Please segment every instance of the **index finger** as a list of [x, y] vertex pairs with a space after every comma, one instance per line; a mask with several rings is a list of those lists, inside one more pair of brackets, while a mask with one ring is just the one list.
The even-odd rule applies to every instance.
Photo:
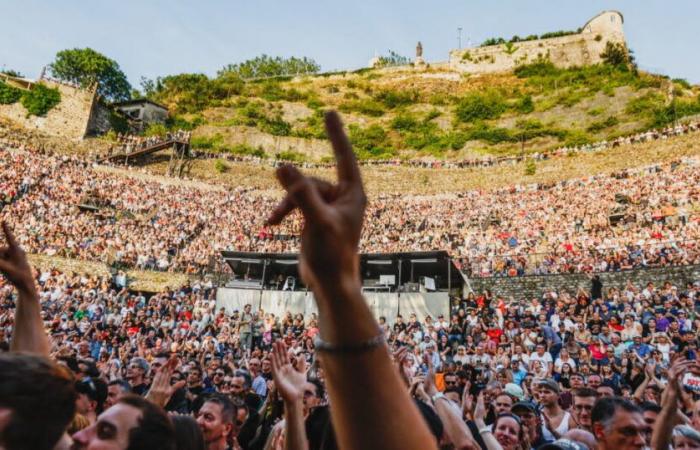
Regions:
[[7, 243], [9, 247], [17, 247], [18, 245], [12, 232], [9, 226], [6, 221], [2, 221], [2, 227], [5, 237]]
[[346, 134], [343, 129], [342, 121], [336, 111], [328, 111], [325, 116], [325, 123], [328, 136], [333, 148], [337, 164], [338, 179], [352, 184], [359, 184], [361, 180], [359, 168], [352, 147]]

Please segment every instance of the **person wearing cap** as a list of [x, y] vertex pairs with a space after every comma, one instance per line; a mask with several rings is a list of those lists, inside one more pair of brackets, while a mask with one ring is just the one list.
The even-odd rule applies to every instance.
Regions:
[[544, 416], [544, 423], [555, 438], [559, 437], [568, 431], [569, 427], [570, 415], [569, 411], [564, 411], [559, 404], [560, 388], [558, 383], [552, 379], [540, 379], [535, 387], [536, 397], [543, 409], [542, 413]]
[[553, 441], [554, 439], [548, 438], [545, 436], [545, 432], [537, 405], [530, 401], [522, 401], [514, 404], [511, 410], [512, 413], [519, 417], [524, 425], [526, 425], [529, 434], [528, 438], [532, 448], [539, 448], [540, 446]]
[[580, 442], [570, 439], [562, 438], [553, 442], [543, 445], [536, 450], [592, 450], [587, 446]]
[[672, 435], [672, 441], [674, 450], [696, 450], [700, 449], [700, 431], [686, 424], [681, 424], [674, 427]]

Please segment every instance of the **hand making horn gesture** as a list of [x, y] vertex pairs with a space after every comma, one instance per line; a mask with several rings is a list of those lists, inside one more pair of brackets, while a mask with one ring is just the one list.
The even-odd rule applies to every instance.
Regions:
[[285, 165], [277, 170], [277, 177], [287, 194], [268, 219], [268, 224], [278, 224], [296, 208], [300, 208], [305, 220], [301, 244], [300, 272], [305, 283], [317, 290], [341, 281], [350, 274], [354, 280], [359, 280], [359, 268], [357, 251], [362, 227], [366, 199], [357, 162], [339, 117], [336, 112], [328, 112], [325, 117], [327, 133], [332, 145], [337, 163], [338, 183], [334, 184], [316, 178], [305, 176], [295, 166]]

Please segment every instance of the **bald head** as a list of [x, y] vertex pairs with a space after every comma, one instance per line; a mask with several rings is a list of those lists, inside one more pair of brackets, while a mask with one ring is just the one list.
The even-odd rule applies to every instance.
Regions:
[[596, 441], [595, 437], [591, 432], [581, 429], [575, 428], [577, 429], [572, 429], [563, 434], [561, 438], [567, 439], [581, 443], [587, 446], [591, 450], [596, 449]]

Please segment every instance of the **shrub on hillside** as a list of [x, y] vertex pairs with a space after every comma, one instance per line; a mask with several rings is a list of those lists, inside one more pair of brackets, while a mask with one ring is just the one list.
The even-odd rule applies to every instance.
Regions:
[[60, 91], [54, 88], [49, 88], [42, 84], [35, 84], [31, 90], [24, 92], [21, 98], [21, 103], [26, 109], [29, 115], [44, 116], [54, 107], [60, 103], [61, 99]]
[[534, 111], [534, 103], [531, 95], [527, 94], [529, 95], [525, 95], [518, 100], [515, 106], [516, 110], [521, 113], [526, 114], [530, 113]]
[[587, 127], [587, 131], [591, 133], [598, 133], [603, 130], [617, 125], [619, 124], [619, 120], [614, 116], [610, 116], [606, 119], [601, 121], [597, 121], [592, 123]]
[[410, 131], [414, 129], [418, 124], [418, 120], [414, 116], [407, 114], [400, 114], [394, 118], [390, 124], [390, 127], [395, 130], [404, 131]]
[[348, 113], [353, 113], [353, 112], [374, 117], [378, 117], [384, 115], [385, 111], [384, 106], [379, 102], [369, 99], [361, 99], [359, 100], [351, 101], [342, 103], [339, 107], [340, 111]]
[[214, 166], [215, 170], [219, 173], [223, 173], [227, 171], [228, 170], [228, 166], [223, 160], [219, 159], [217, 159]]
[[276, 158], [281, 160], [293, 162], [302, 162], [306, 159], [304, 155], [300, 153], [292, 151], [283, 151], [275, 154]]
[[22, 91], [18, 89], [8, 85], [0, 80], [0, 104], [12, 104], [18, 102], [22, 96]]
[[374, 99], [381, 103], [388, 108], [392, 109], [413, 104], [417, 102], [419, 98], [418, 92], [414, 90], [404, 91], [383, 90], [374, 95]]
[[525, 167], [525, 171], [524, 171], [526, 176], [532, 176], [536, 174], [536, 164], [534, 160], [533, 159], [529, 159], [526, 164]]
[[360, 159], [380, 158], [393, 156], [395, 152], [391, 147], [387, 134], [381, 125], [375, 124], [365, 128], [353, 124], [349, 126], [349, 137]]
[[473, 122], [478, 120], [495, 119], [499, 117], [507, 108], [507, 104], [501, 95], [494, 91], [483, 93], [471, 93], [461, 99], [458, 103], [455, 110], [455, 114], [458, 120], [462, 122]]

